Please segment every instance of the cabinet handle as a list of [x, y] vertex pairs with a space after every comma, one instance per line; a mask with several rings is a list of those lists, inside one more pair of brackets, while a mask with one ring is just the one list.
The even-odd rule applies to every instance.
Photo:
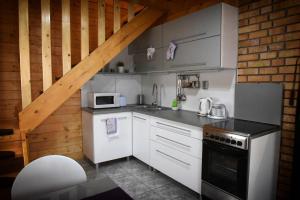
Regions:
[[[206, 32], [202, 32], [204, 33], [200, 33], [188, 36], [180, 38], [179, 38], [173, 41], [176, 42], [178, 44], [182, 43], [186, 43], [182, 40], [185, 40], [199, 36], [201, 36], [207, 34]], [[179, 42], [182, 41], [184, 42]]]
[[[126, 118], [128, 117], [120, 117], [115, 119], [119, 120], [128, 119]], [[113, 118], [115, 117], [110, 117], [112, 118], [102, 119], [101, 121], [105, 122], [109, 119]]]
[[159, 125], [161, 125], [158, 127], [165, 128], [163, 127], [168, 127], [173, 129], [178, 130], [182, 133], [186, 135], [190, 135], [190, 132], [192, 131], [185, 129], [181, 128], [166, 124], [158, 122], [155, 122]]
[[159, 150], [156, 150], [156, 152], [157, 152], [168, 157], [173, 159], [184, 164], [188, 166], [192, 165], [191, 164], [183, 161], [174, 157], [167, 154]]
[[158, 135], [155, 135], [158, 137], [172, 142], [183, 146], [189, 148], [191, 148], [191, 146], [178, 142], [168, 138]]
[[133, 116], [135, 118], [143, 120], [147, 120], [143, 118], [142, 117], [134, 116]]

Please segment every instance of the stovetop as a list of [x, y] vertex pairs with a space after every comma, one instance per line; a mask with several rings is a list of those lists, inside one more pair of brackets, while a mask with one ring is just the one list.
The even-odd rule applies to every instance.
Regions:
[[214, 127], [219, 129], [223, 129], [227, 132], [230, 132], [235, 133], [239, 135], [251, 137], [255, 137], [257, 135], [264, 133], [273, 132], [277, 130], [279, 130], [279, 126], [275, 125], [257, 122], [245, 120], [237, 119], [233, 118], [229, 118], [228, 120], [218, 122], [210, 124], [209, 126]]

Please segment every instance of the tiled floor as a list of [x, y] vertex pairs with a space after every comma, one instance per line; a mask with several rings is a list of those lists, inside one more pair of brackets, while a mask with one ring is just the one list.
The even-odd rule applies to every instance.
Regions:
[[89, 180], [101, 178], [105, 176], [109, 177], [135, 200], [199, 200], [200, 198], [198, 194], [178, 183], [158, 171], [152, 172], [147, 165], [134, 158], [130, 158], [130, 160], [122, 159], [101, 164], [97, 172], [94, 165], [86, 160], [80, 160], [79, 162], [83, 167], [87, 174]]

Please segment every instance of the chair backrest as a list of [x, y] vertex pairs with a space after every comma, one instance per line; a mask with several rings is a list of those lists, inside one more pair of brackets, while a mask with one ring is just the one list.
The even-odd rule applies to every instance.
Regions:
[[82, 167], [75, 161], [72, 159], [64, 156], [58, 155], [50, 155], [35, 160], [23, 168], [17, 176], [15, 180], [12, 188], [11, 195], [13, 200], [18, 199], [27, 199], [30, 197], [47, 193], [84, 182], [87, 180], [86, 174]]

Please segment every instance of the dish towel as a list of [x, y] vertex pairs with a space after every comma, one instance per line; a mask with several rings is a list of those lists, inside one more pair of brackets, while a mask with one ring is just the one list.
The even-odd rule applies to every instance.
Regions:
[[106, 123], [107, 135], [109, 137], [113, 137], [118, 136], [119, 132], [118, 134], [117, 121], [117, 119], [115, 118], [108, 118], [110, 119], [106, 119]]

